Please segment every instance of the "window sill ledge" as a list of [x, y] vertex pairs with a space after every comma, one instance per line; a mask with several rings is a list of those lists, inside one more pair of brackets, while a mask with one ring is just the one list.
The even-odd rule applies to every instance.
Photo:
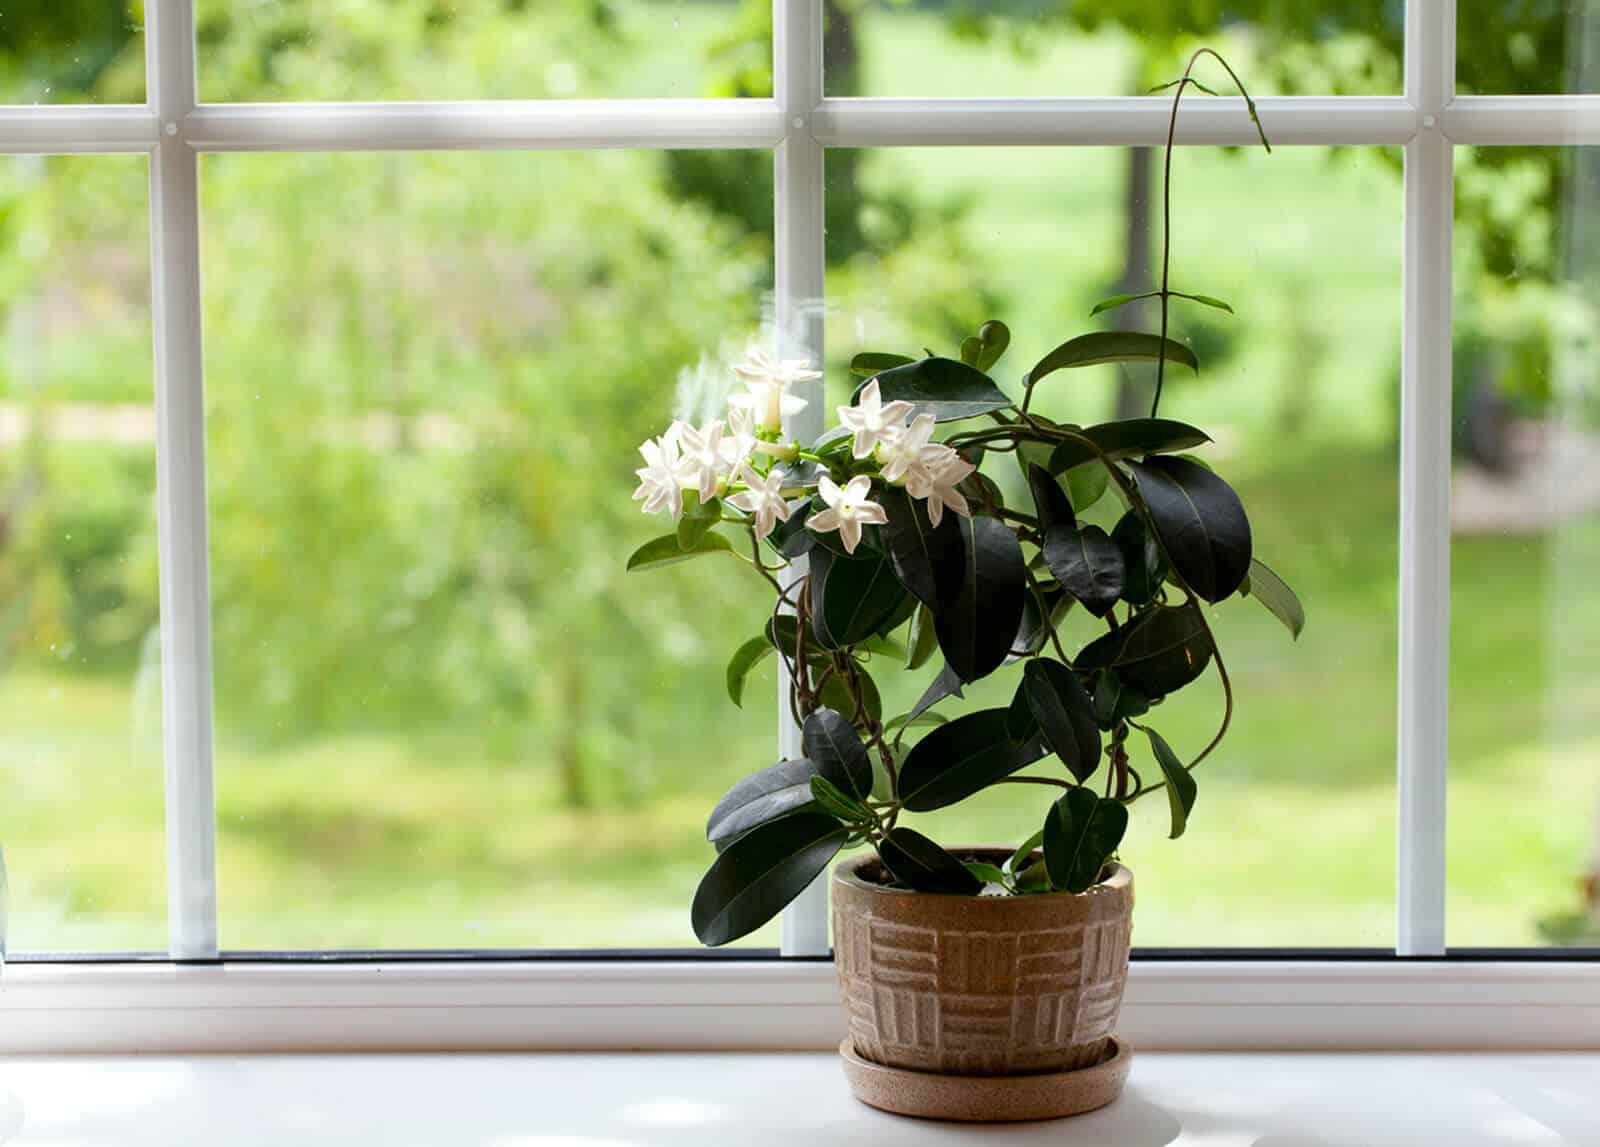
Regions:
[[1600, 1055], [1214, 1054], [1137, 1052], [1127, 1093], [1113, 1106], [1071, 1121], [1017, 1125], [1005, 1130], [899, 1119], [862, 1106], [850, 1096], [835, 1056], [821, 1053], [701, 1053], [477, 1055], [13, 1058], [0, 1064], [0, 1142], [13, 1147], [115, 1144], [119, 1147], [192, 1143], [343, 1145], [354, 1143], [452, 1144], [479, 1147], [746, 1147], [749, 1143], [893, 1146], [979, 1142], [1060, 1143], [1068, 1126], [1073, 1144], [1139, 1147], [1179, 1144], [1343, 1147], [1347, 1145], [1445, 1143], [1453, 1146], [1590, 1143], [1600, 1122]]

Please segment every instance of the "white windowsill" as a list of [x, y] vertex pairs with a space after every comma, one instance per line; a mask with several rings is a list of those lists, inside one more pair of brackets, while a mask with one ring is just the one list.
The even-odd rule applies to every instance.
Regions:
[[1116, 1105], [1073, 1120], [986, 1128], [903, 1119], [867, 1109], [850, 1096], [835, 1056], [822, 1053], [637, 1053], [603, 1054], [110, 1057], [19, 1058], [0, 1061], [0, 1141], [11, 1147], [134, 1147], [381, 1144], [402, 1147], [774, 1147], [782, 1144], [889, 1147], [976, 1143], [1069, 1143], [1074, 1147], [1157, 1147], [1168, 1144], [1225, 1147], [1329, 1147], [1595, 1144], [1600, 1133], [1600, 1055], [1137, 1053], [1128, 1089]]

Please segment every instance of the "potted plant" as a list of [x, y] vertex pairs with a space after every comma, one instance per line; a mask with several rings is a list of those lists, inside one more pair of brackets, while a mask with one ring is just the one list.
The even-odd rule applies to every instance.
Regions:
[[[718, 853], [692, 901], [692, 925], [704, 944], [725, 945], [769, 921], [844, 849], [865, 844], [871, 851], [838, 865], [833, 880], [834, 951], [850, 1032], [841, 1048], [856, 1093], [872, 1104], [907, 1113], [974, 1119], [1034, 1118], [1086, 1110], [1116, 1097], [1129, 1061], [1113, 1035], [1126, 976], [1133, 878], [1117, 857], [1132, 803], [1164, 792], [1174, 839], [1182, 834], [1197, 797], [1193, 770], [1223, 740], [1234, 700], [1206, 607], [1238, 594], [1256, 598], [1298, 635], [1304, 616], [1293, 591], [1254, 555], [1250, 525], [1238, 495], [1196, 452], [1211, 440], [1202, 429], [1158, 416], [1168, 369], [1199, 370], [1195, 355], [1166, 331], [1172, 300], [1229, 309], [1221, 300], [1170, 289], [1166, 241], [1158, 289], [1099, 303], [1095, 313], [1147, 296], [1159, 299], [1160, 333], [1097, 331], [1065, 340], [1023, 375], [1019, 393], [1007, 394], [990, 376], [1011, 340], [1004, 323], [988, 322], [951, 357], [859, 354], [850, 366], [859, 381], [836, 426], [806, 445], [784, 438], [782, 420], [804, 406], [791, 387], [821, 377], [806, 363], [751, 351], [725, 418], [697, 427], [678, 422], [644, 447], [636, 499], [677, 519], [676, 531], [645, 544], [628, 561], [637, 570], [710, 554], [734, 555], [770, 582], [778, 601], [762, 632], [736, 650], [726, 680], [736, 704], [752, 666], [775, 653], [782, 661], [804, 752], [746, 776], [713, 809], [706, 833]], [[1089, 425], [1052, 421], [1033, 410], [1035, 395], [1074, 368], [1130, 360], [1156, 363], [1151, 416]], [[1040, 813], [1001, 848], [944, 848], [907, 822], [1000, 783], [1038, 786]], [[1187, 761], [1157, 731], [1159, 706], [1215, 665], [1225, 691], [1220, 727], [1211, 742]], [[938, 671], [910, 711], [886, 718], [871, 669], [892, 658]], [[939, 706], [997, 672], [1016, 680], [1009, 703], [946, 718]], [[1062, 620], [1080, 609], [1105, 630], [1075, 649], [1063, 639]], [[1173, 86], [1172, 125], [1193, 69], [1203, 48]], [[1106, 504], [1117, 508], [1109, 530], [1083, 517]], [[1164, 186], [1171, 198], [1171, 127]]]

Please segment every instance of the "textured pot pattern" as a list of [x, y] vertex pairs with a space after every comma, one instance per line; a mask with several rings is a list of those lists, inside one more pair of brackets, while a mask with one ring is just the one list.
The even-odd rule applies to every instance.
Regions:
[[1117, 864], [1106, 880], [1080, 895], [1062, 893], [1017, 897], [976, 897], [915, 893], [883, 887], [859, 875], [879, 862], [870, 857], [850, 859], [836, 868], [831, 887], [835, 959], [851, 1040], [860, 1057], [891, 1067], [959, 1075], [1012, 1075], [1083, 1069], [1101, 1062], [1118, 1017], [1128, 968], [1133, 892], [1131, 871]]

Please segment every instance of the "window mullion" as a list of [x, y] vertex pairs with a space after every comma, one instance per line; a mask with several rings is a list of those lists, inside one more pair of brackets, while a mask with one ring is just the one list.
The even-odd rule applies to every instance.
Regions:
[[212, 768], [212, 697], [204, 449], [197, 156], [183, 131], [196, 102], [194, 25], [191, 0], [154, 0], [146, 8], [146, 54], [149, 89], [159, 131], [151, 168], [152, 301], [157, 429], [157, 489], [160, 574], [160, 614], [170, 956], [182, 960], [209, 960], [218, 956], [215, 865], [215, 809]]
[[[820, 364], [823, 355], [824, 227], [824, 158], [822, 145], [813, 134], [814, 116], [822, 95], [822, 16], [816, 0], [773, 0], [774, 93], [782, 111], [785, 137], [774, 155], [774, 209], [776, 334], [782, 353], [803, 355]], [[780, 921], [780, 950], [784, 956], [824, 956], [830, 951], [826, 872], [783, 911]], [[790, 420], [787, 430], [797, 438], [808, 442], [822, 432], [824, 416], [824, 391], [820, 380], [803, 388], [808, 407]], [[779, 749], [782, 757], [800, 756], [799, 732], [789, 711], [787, 673], [779, 672]], [[791, 566], [790, 579], [802, 576], [805, 568], [798, 562]]]
[[1450, 547], [1449, 520], [1451, 457], [1453, 151], [1440, 116], [1454, 95], [1455, 0], [1415, 0], [1406, 7], [1406, 93], [1421, 115], [1421, 129], [1405, 150], [1404, 292], [1400, 480], [1400, 592], [1399, 611], [1397, 952], [1408, 957], [1443, 954], [1445, 943]]

